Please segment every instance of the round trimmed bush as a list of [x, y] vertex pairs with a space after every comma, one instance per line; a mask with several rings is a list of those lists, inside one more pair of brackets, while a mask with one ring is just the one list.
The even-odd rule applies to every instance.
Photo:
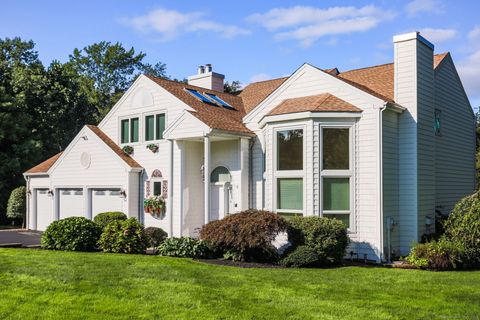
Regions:
[[290, 254], [281, 260], [281, 264], [286, 267], [292, 267], [296, 268], [307, 267], [315, 267], [321, 265], [321, 259], [322, 259], [314, 248], [304, 245], [296, 247]]
[[25, 186], [21, 186], [16, 188], [12, 191], [8, 200], [7, 206], [6, 217], [14, 219], [21, 219], [25, 216], [26, 208], [26, 190]]
[[91, 220], [83, 217], [70, 217], [61, 220], [55, 221], [50, 224], [42, 235], [41, 240], [41, 244], [42, 248], [54, 250], [79, 251], [95, 251], [101, 232], [101, 228]]
[[202, 227], [200, 234], [200, 238], [208, 243], [211, 248], [218, 253], [222, 254], [229, 253], [229, 256], [236, 260], [264, 262], [275, 260], [277, 258], [276, 249], [272, 246], [272, 242], [279, 233], [286, 231], [287, 227], [287, 221], [280, 216], [272, 212], [256, 210], [248, 210], [239, 213], [230, 215], [221, 220], [213, 221]]
[[144, 253], [147, 247], [148, 240], [146, 235], [145, 235], [143, 226], [134, 218], [130, 218], [126, 220], [115, 220], [109, 223], [104, 229], [98, 243], [104, 252], [121, 253]]
[[127, 216], [122, 212], [112, 211], [114, 212], [105, 212], [97, 214], [94, 218], [94, 222], [97, 223], [103, 230], [110, 222], [115, 221], [120, 221], [127, 220]]
[[158, 249], [158, 253], [163, 256], [179, 257], [184, 258], [205, 258], [209, 257], [209, 249], [204, 241], [198, 240], [189, 237], [185, 237], [177, 238], [173, 237], [165, 239], [159, 246]]
[[469, 264], [480, 264], [480, 193], [478, 192], [460, 200], [455, 206], [445, 223], [445, 237], [461, 246], [464, 252], [464, 261]]
[[297, 247], [305, 245], [313, 249], [319, 255], [321, 262], [326, 264], [331, 263], [338, 263], [343, 259], [347, 247], [349, 243], [349, 239], [346, 226], [341, 220], [312, 216], [306, 217], [294, 217], [288, 221], [288, 237], [293, 250]]
[[163, 230], [163, 229], [155, 227], [148, 227], [144, 230], [146, 236], [148, 240], [148, 246], [150, 247], [154, 247], [154, 248], [158, 246], [168, 237], [168, 233]]

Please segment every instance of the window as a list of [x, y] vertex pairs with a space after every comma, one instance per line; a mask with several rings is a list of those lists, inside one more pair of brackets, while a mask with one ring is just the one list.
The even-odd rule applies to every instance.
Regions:
[[231, 175], [229, 171], [226, 167], [220, 166], [218, 167], [216, 167], [212, 172], [210, 176], [210, 181], [211, 183], [224, 182], [231, 182]]
[[303, 170], [303, 129], [294, 129], [296, 130], [277, 131], [277, 170]]
[[154, 181], [153, 184], [153, 195], [156, 196], [161, 196], [162, 194], [162, 182], [160, 181]]
[[145, 118], [145, 140], [147, 141], [158, 140], [163, 139], [163, 133], [165, 129], [165, 114], [159, 114], [155, 115], [147, 115]]
[[304, 192], [304, 174], [303, 170], [304, 164], [304, 156], [303, 129], [289, 129], [276, 131], [276, 168], [275, 172], [276, 186], [276, 205], [277, 213], [288, 216], [303, 214]]
[[352, 172], [350, 166], [351, 161], [350, 140], [350, 128], [346, 127], [322, 127], [322, 168], [321, 172], [322, 190], [322, 216], [337, 219], [345, 223], [349, 229], [352, 224], [351, 203], [351, 180]]
[[434, 125], [435, 135], [439, 136], [440, 134], [441, 136], [441, 110], [435, 109], [434, 116]]
[[121, 120], [121, 144], [138, 142], [139, 140], [139, 119], [140, 118], [136, 117], [134, 118]]

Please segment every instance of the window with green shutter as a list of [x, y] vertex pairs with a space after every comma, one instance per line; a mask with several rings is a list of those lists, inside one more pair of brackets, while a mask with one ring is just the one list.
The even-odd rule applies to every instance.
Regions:
[[277, 178], [277, 210], [303, 210], [303, 178]]
[[156, 139], [158, 140], [163, 139], [163, 133], [165, 129], [165, 114], [157, 114], [156, 117]]
[[121, 143], [129, 143], [129, 119], [126, 119], [121, 121]]
[[154, 126], [154, 116], [152, 115], [150, 115], [145, 117], [145, 139], [146, 141], [150, 141], [155, 139], [154, 136], [155, 129]]
[[139, 118], [132, 118], [130, 121], [131, 130], [130, 141], [130, 142], [134, 143], [139, 141]]

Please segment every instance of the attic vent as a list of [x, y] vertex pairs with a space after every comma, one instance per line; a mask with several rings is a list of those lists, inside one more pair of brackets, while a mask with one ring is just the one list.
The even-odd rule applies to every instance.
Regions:
[[193, 89], [185, 88], [186, 91], [199, 100], [205, 103], [209, 103], [210, 105], [211, 101], [209, 99], [199, 92]]
[[226, 102], [222, 99], [216, 95], [211, 93], [205, 93], [206, 96], [211, 99], [214, 103], [226, 108], [230, 109], [234, 109], [230, 104]]

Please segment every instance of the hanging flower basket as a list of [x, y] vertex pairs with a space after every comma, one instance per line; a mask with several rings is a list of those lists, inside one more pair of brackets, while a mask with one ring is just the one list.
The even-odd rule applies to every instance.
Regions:
[[163, 215], [165, 212], [166, 207], [165, 203], [165, 199], [161, 196], [152, 196], [145, 199], [144, 200], [144, 208], [145, 212], [149, 213], [154, 216]]
[[127, 146], [129, 145], [125, 146], [122, 149], [123, 152], [128, 155], [132, 155], [134, 151], [134, 148], [131, 146]]
[[145, 147], [154, 153], [158, 152], [159, 147], [158, 144], [155, 144], [151, 143], [153, 144], [149, 144]]

